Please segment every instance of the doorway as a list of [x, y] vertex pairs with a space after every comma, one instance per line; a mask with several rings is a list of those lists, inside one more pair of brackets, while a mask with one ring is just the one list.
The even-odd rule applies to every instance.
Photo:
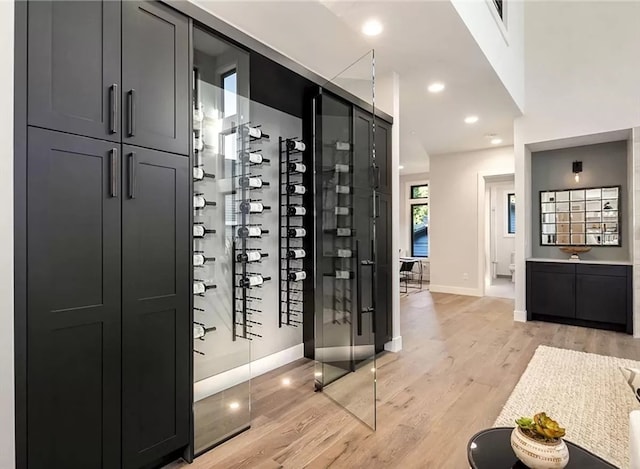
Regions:
[[485, 194], [485, 271], [484, 275], [485, 285], [485, 296], [499, 297], [513, 299], [515, 295], [515, 234], [516, 218], [515, 183], [513, 174], [486, 177]]

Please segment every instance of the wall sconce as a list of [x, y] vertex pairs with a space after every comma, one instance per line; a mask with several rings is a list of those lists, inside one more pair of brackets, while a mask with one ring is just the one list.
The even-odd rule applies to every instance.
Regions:
[[579, 182], [580, 178], [579, 174], [583, 171], [582, 162], [583, 161], [574, 161], [572, 164], [572, 171], [574, 174], [574, 178], [576, 183]]

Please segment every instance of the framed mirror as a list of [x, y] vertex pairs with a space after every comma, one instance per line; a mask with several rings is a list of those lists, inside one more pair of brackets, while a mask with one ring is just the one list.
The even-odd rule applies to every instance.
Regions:
[[621, 246], [621, 209], [620, 205], [621, 187], [616, 186], [594, 188], [550, 191], [540, 191], [540, 243], [544, 246], [590, 246], [617, 247]]

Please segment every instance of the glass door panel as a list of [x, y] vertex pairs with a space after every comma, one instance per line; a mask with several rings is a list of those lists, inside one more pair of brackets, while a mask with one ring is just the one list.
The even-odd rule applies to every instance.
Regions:
[[[375, 425], [375, 304], [372, 285], [375, 279], [375, 256], [373, 240], [375, 227], [373, 174], [375, 126], [373, 116], [356, 110], [352, 104], [331, 93], [337, 85], [373, 105], [373, 52], [357, 61], [320, 89], [314, 101], [315, 110], [314, 135], [316, 226], [316, 248], [315, 321], [316, 387], [373, 429]], [[361, 114], [366, 118], [356, 119]]]

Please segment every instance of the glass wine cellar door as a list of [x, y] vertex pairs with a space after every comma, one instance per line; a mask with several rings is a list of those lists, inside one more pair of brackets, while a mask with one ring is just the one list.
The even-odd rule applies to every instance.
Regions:
[[337, 86], [353, 93], [373, 106], [373, 51], [360, 59], [320, 89], [314, 100], [314, 142], [316, 237], [315, 315], [315, 386], [371, 428], [375, 430], [376, 420], [375, 300], [373, 286], [375, 282], [375, 161], [374, 138], [375, 126], [373, 114], [359, 109], [331, 93], [331, 88]]

